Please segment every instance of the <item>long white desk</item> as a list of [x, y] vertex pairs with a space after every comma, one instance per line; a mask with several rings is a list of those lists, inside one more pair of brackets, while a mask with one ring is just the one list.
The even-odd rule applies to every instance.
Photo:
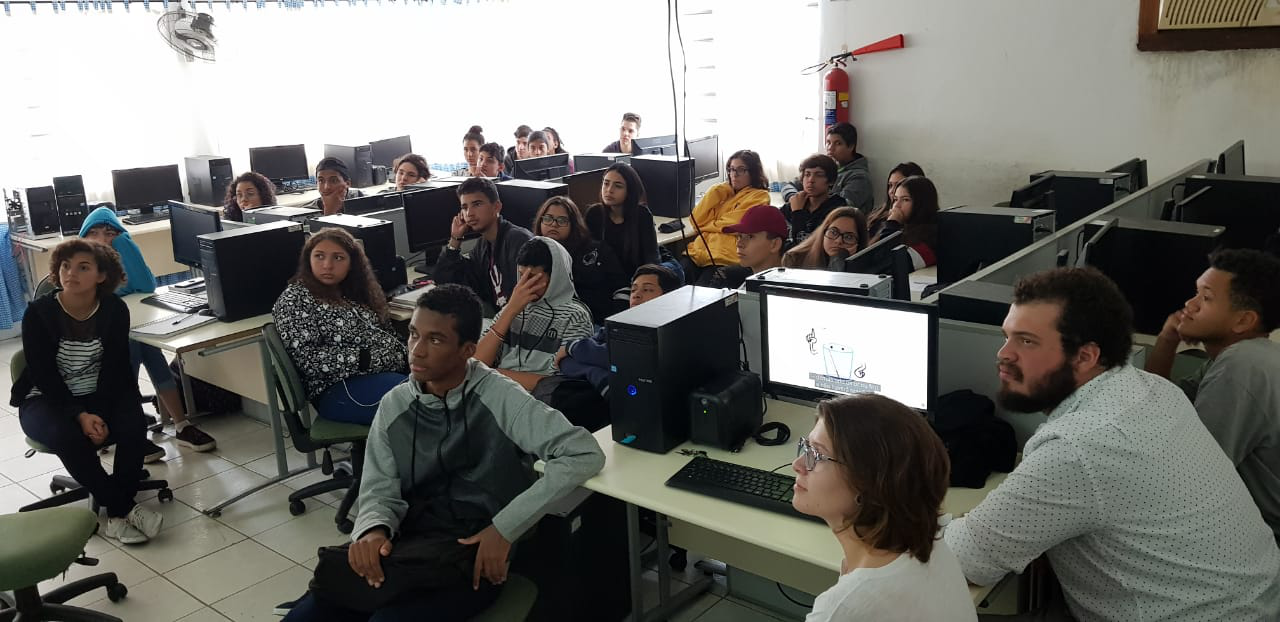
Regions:
[[[154, 274], [161, 275], [183, 272], [190, 268], [174, 261], [171, 235], [168, 220], [164, 219], [138, 225], [125, 225], [126, 229], [140, 248], [143, 258]], [[76, 236], [57, 236], [35, 239], [15, 234], [11, 237], [15, 244], [23, 250], [23, 260], [26, 264], [27, 292], [34, 292], [39, 282], [49, 271], [48, 264], [51, 250], [59, 244]]]
[[[740, 453], [686, 443], [664, 455], [629, 448], [614, 442], [610, 426], [594, 434], [606, 457], [605, 468], [582, 486], [627, 503], [629, 552], [631, 568], [632, 620], [663, 619], [709, 586], [709, 580], [694, 584], [693, 589], [671, 596], [669, 570], [665, 561], [659, 561], [659, 606], [645, 612], [640, 591], [641, 559], [638, 510], [645, 507], [658, 515], [658, 560], [667, 560], [667, 545], [677, 545], [769, 579], [816, 595], [837, 582], [843, 554], [830, 530], [824, 525], [666, 486], [664, 482], [692, 458], [678, 453], [680, 449], [702, 450], [711, 458], [767, 470], [782, 466], [779, 472], [788, 473], [796, 451], [794, 442], [768, 448], [749, 441]], [[816, 416], [813, 408], [769, 399], [765, 420], [787, 423], [793, 442], [810, 431]], [[944, 501], [943, 511], [959, 517], [972, 509], [1006, 477], [1002, 474], [992, 474], [984, 489], [950, 488]], [[992, 588], [970, 587], [975, 604], [981, 602]]]

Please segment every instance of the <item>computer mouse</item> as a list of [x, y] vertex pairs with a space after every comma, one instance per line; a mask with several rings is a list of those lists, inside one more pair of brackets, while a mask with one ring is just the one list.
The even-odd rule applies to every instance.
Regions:
[[197, 315], [204, 316], [215, 316], [211, 309], [202, 309], [197, 312]]

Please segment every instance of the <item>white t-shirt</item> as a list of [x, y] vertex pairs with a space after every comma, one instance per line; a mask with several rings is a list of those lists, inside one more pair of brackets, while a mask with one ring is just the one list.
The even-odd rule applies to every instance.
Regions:
[[945, 542], [939, 539], [935, 543], [928, 563], [922, 563], [905, 553], [881, 568], [858, 568], [840, 577], [837, 583], [816, 598], [812, 612], [806, 618], [806, 622], [858, 622], [865, 621], [888, 622], [973, 622], [977, 620], [976, 610], [959, 564]]

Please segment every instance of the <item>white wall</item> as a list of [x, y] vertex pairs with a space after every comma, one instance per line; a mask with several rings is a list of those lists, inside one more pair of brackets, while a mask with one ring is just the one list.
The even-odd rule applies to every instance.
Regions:
[[908, 48], [864, 56], [851, 67], [853, 118], [860, 131], [860, 150], [870, 157], [873, 176], [882, 180], [894, 163], [914, 159], [938, 183], [943, 204], [985, 204], [1004, 199], [1033, 172], [1046, 169], [1102, 170], [1135, 156], [1147, 157], [1152, 182], [1198, 158], [1212, 157], [1238, 138], [1246, 139], [1248, 173], [1280, 176], [1280, 50], [1213, 52], [1151, 53], [1136, 51], [1138, 0], [966, 0], [960, 3], [931, 0], [824, 0], [821, 5], [823, 55], [831, 55], [845, 42], [852, 49], [896, 33], [905, 33]]

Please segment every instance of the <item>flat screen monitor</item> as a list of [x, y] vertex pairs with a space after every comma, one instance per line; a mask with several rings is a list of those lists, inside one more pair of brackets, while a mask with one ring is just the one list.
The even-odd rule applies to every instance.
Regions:
[[1220, 174], [1242, 176], [1246, 174], [1245, 169], [1245, 145], [1243, 140], [1239, 140], [1224, 151], [1218, 157], [1216, 172]]
[[1208, 195], [1182, 207], [1180, 221], [1188, 223], [1219, 225], [1227, 228], [1220, 242], [1226, 248], [1239, 248], [1266, 249], [1271, 241], [1275, 240], [1280, 229], [1280, 177], [1213, 175], [1188, 175], [1183, 192], [1188, 199], [1203, 188], [1212, 188]]
[[1052, 197], [1053, 193], [1052, 188], [1055, 178], [1054, 174], [1046, 174], [1037, 178], [1026, 185], [1014, 190], [1011, 196], [1010, 207], [1029, 209], [1045, 209], [1054, 210], [1055, 208]]
[[535, 180], [542, 181], [562, 177], [569, 174], [569, 154], [565, 153], [518, 160], [514, 163], [513, 177], [517, 179]]
[[371, 141], [370, 145], [372, 149], [372, 165], [381, 166], [391, 167], [394, 161], [404, 155], [412, 153], [411, 137], [406, 135], [393, 138]]
[[223, 231], [220, 208], [193, 205], [177, 201], [168, 201], [169, 209], [170, 228], [174, 261], [195, 268], [201, 268], [200, 254], [197, 236]]
[[902, 243], [902, 231], [896, 231], [845, 260], [843, 271], [849, 273], [883, 275], [891, 277], [892, 298], [899, 300], [910, 300], [909, 276], [914, 267], [910, 252]]
[[447, 243], [450, 237], [452, 221], [461, 209], [456, 187], [433, 187], [403, 194], [405, 224], [410, 252], [418, 252], [432, 248], [437, 248]]
[[347, 199], [343, 203], [343, 213], [350, 215], [361, 215], [373, 212], [395, 209], [403, 206], [402, 199], [404, 192], [388, 192]]
[[112, 178], [115, 201], [117, 211], [137, 209], [150, 214], [154, 207], [171, 201], [179, 201], [183, 199], [178, 164], [118, 170], [112, 170]]
[[937, 388], [937, 307], [852, 294], [766, 286], [761, 288], [762, 379], [767, 393], [812, 400], [841, 395], [876, 393], [892, 399], [924, 413], [933, 410]]
[[278, 185], [284, 182], [310, 179], [311, 172], [308, 166], [304, 144], [288, 145], [250, 148], [249, 152], [250, 160], [250, 169], [266, 177]]
[[1139, 158], [1134, 158], [1107, 170], [1106, 172], [1128, 174], [1130, 179], [1130, 193], [1133, 193], [1146, 187], [1148, 183], [1147, 168], [1147, 160]]
[[693, 176], [695, 183], [706, 180], [718, 179], [720, 170], [718, 140], [718, 136], [714, 135], [688, 141], [686, 145], [686, 156], [695, 160]]
[[639, 138], [634, 139], [635, 144], [641, 149], [643, 155], [677, 155], [676, 135], [665, 135], [662, 136]]
[[606, 169], [598, 169], [589, 171], [580, 172], [565, 176], [560, 180], [568, 186], [568, 196], [584, 214], [589, 206], [601, 201], [601, 189]]

